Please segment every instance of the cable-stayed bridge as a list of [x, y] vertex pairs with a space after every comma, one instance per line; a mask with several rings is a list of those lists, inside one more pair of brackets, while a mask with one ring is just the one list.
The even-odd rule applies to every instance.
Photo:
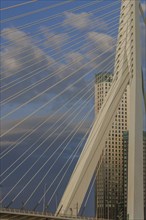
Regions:
[[[130, 1], [70, 1], [42, 2], [38, 0], [11, 4], [5, 1], [2, 6], [1, 37], [1, 58], [2, 62], [1, 75], [1, 192], [1, 218], [7, 219], [95, 219], [83, 216], [94, 216], [95, 208], [94, 190], [98, 169], [100, 169], [106, 138], [110, 130], [120, 102], [125, 91], [128, 87], [130, 104], [128, 129], [129, 133], [128, 170], [127, 219], [144, 219], [143, 170], [143, 145], [142, 141], [143, 123], [143, 110], [145, 103], [145, 68], [143, 64], [145, 60], [144, 47], [144, 35], [140, 36], [145, 27], [145, 11], [143, 2], [128, 0]], [[94, 120], [94, 89], [95, 75], [99, 73], [104, 73], [100, 80], [105, 77], [110, 79], [113, 72], [112, 84], [100, 111]], [[111, 219], [123, 219], [118, 212]], [[107, 211], [107, 218], [110, 219], [109, 214], [110, 205]]]

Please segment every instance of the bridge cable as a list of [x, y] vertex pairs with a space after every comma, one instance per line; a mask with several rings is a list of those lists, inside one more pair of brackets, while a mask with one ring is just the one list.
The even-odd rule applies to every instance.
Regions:
[[[6, 115], [12, 114], [10, 113], [14, 112], [20, 108], [34, 99], [35, 99], [41, 95], [42, 94], [49, 90], [51, 90], [49, 89], [57, 85], [63, 81], [65, 79], [70, 77], [68, 76], [66, 77], [62, 80], [61, 80], [48, 89], [41, 93], [36, 96], [35, 97], [28, 101], [24, 104], [18, 107], [16, 107], [18, 108], [9, 113]], [[41, 109], [46, 105], [48, 104], [46, 103], [43, 105], [35, 111], [28, 116], [23, 119], [25, 120], [23, 120], [16, 125], [14, 126], [2, 135], [1, 138], [3, 136], [11, 130], [23, 122], [32, 115], [36, 112], [37, 112]], [[92, 62], [98, 58], [96, 56], [96, 58], [89, 62], [88, 62], [81, 67], [84, 67], [85, 66], [91, 62]], [[72, 75], [76, 72], [80, 70], [82, 68], [79, 68], [79, 69], [71, 74]], [[5, 115], [3, 118], [4, 118], [7, 116]], [[101, 55], [104, 54], [103, 52]], [[62, 93], [64, 91], [63, 89]], [[51, 98], [50, 102], [52, 100]]]
[[[6, 156], [6, 154], [11, 152], [14, 148], [18, 146], [18, 144], [19, 144], [23, 141], [30, 136], [32, 132], [36, 131], [36, 129], [40, 128], [40, 125], [41, 126], [45, 123], [44, 122], [40, 124], [39, 125], [39, 126], [36, 127], [31, 133], [29, 132], [28, 131], [29, 136], [28, 134], [24, 139], [20, 140], [22, 141], [18, 143], [12, 147], [11, 145], [9, 152], [8, 150], [5, 154], [3, 154], [1, 158], [4, 158], [2, 157]], [[1, 175], [2, 175], [10, 168], [11, 168], [11, 166], [15, 164], [17, 161], [16, 159], [14, 163], [10, 165], [10, 167], [6, 169]], [[47, 120], [51, 118], [61, 109], [58, 109], [53, 115], [50, 116], [52, 117], [50, 117], [46, 120], [45, 121], [46, 124], [46, 121], [49, 121]], [[44, 137], [45, 135], [48, 131], [48, 130], [43, 134]], [[88, 86], [90, 86], [91, 83], [93, 83], [93, 81], [90, 82]], [[65, 104], [69, 104], [67, 103], [73, 100], [72, 99], [70, 100]], [[37, 140], [38, 142], [42, 137], [42, 136]], [[62, 117], [64, 117], [64, 113], [63, 115], [60, 119], [61, 121]], [[70, 109], [65, 113], [66, 115]], [[108, 66], [108, 70], [110, 66], [111, 69], [110, 65], [108, 65]], [[77, 101], [75, 104], [76, 104], [79, 102]], [[55, 124], [56, 124], [59, 122], [57, 121]], [[31, 147], [35, 144], [37, 143], [34, 143]], [[24, 155], [22, 154], [20, 158]], [[30, 153], [29, 157], [31, 155]], [[84, 90], [87, 88], [83, 89]], [[81, 99], [83, 98], [82, 96]], [[14, 168], [13, 171], [14, 173]], [[82, 90], [81, 91], [82, 93]], [[78, 96], [78, 93], [77, 94]]]
[[57, 179], [61, 173], [68, 163], [70, 161], [69, 165], [68, 165], [66, 170], [63, 174], [63, 175], [59, 181], [59, 183], [58, 183], [56, 188], [55, 186], [55, 190], [52, 194], [52, 198], [56, 193], [56, 192], [58, 189], [65, 176], [69, 170], [69, 169], [73, 163], [74, 159], [78, 154], [80, 150], [81, 149], [83, 144], [87, 137], [91, 129], [93, 124], [90, 125], [92, 126], [90, 126], [81, 140], [75, 148], [73, 152], [70, 155], [68, 159], [61, 169], [57, 175], [53, 180], [53, 181], [46, 190], [42, 197], [39, 200], [37, 204], [37, 208], [38, 206], [44, 198], [45, 197], [47, 193], [53, 185], [54, 183]]
[[[91, 89], [84, 94], [78, 101], [74, 103], [75, 104], [58, 119], [60, 120], [57, 120], [53, 126], [49, 129], [37, 140], [33, 144], [32, 146], [31, 144], [31, 148], [38, 142], [43, 138], [41, 137], [45, 137], [42, 142], [22, 161], [21, 162], [17, 167], [13, 169], [11, 173], [9, 173], [9, 175], [7, 177], [3, 178], [2, 182], [0, 183], [2, 183], [12, 174], [17, 170], [15, 169], [18, 169], [20, 165], [22, 165], [25, 161], [27, 159], [35, 152], [36, 152], [36, 150], [40, 148], [41, 145], [45, 143], [48, 138], [52, 135], [58, 130], [60, 129], [63, 124], [67, 121], [68, 121], [68, 114], [72, 109], [74, 106], [79, 105], [81, 100], [85, 98], [85, 97], [89, 92], [89, 91], [93, 89], [93, 87], [91, 87]], [[56, 127], [54, 126], [58, 124], [58, 121], [60, 121], [64, 118], [66, 119], [58, 126], [57, 127], [52, 133], [49, 133], [49, 136], [46, 137], [45, 136], [49, 131], [50, 130]], [[1, 176], [4, 175], [5, 171], [6, 173], [11, 167], [12, 166], [17, 162], [15, 159], [14, 164], [10, 165], [1, 175]], [[71, 115], [74, 114], [77, 110], [78, 112], [79, 107], [78, 107], [71, 113], [70, 113], [69, 117], [73, 116]], [[50, 148], [46, 148], [46, 149], [43, 153], [38, 159], [40, 159], [44, 154], [45, 156], [46, 151]], [[20, 156], [21, 159], [24, 154]], [[37, 161], [36, 159], [35, 164]], [[24, 153], [26, 153], [25, 151]]]
[[[23, 93], [28, 92], [28, 91], [41, 83], [46, 82], [46, 80], [51, 79], [49, 78], [54, 77], [54, 73], [50, 74], [50, 75], [43, 78], [33, 84], [18, 92], [11, 96], [10, 96], [4, 100], [1, 101], [1, 105], [5, 105], [8, 101], [9, 102], [23, 94]], [[24, 81], [29, 79], [27, 78], [32, 78], [33, 76], [39, 74], [37, 73], [41, 73], [42, 70], [38, 72], [33, 74], [30, 76], [21, 81], [19, 81], [16, 83], [8, 87], [2, 91], [3, 93], [6, 89], [7, 90], [17, 85], [18, 84], [22, 83]], [[73, 51], [76, 52], [74, 51], [79, 51], [86, 48], [87, 48], [92, 45], [90, 42], [86, 44], [86, 47], [84, 44], [84, 47], [80, 48], [80, 50], [77, 49]], [[67, 68], [76, 63], [78, 61], [76, 60], [74, 61], [68, 64], [70, 65], [66, 67], [65, 66], [63, 70], [59, 70], [62, 71]], [[52, 64], [48, 66], [47, 65], [47, 69], [49, 66], [52, 66]], [[58, 72], [59, 71], [55, 72], [57, 76]], [[64, 58], [61, 58], [62, 61], [65, 57], [62, 57]], [[79, 41], [77, 44], [80, 43]], [[18, 81], [20, 79], [19, 77]], [[54, 62], [53, 65], [55, 64]], [[33, 63], [32, 65], [34, 65]], [[105, 38], [106, 40], [106, 37]], [[59, 59], [60, 61], [60, 58]], [[24, 76], [23, 77], [24, 79]]]
[[[92, 64], [90, 63], [94, 61], [100, 56], [97, 56], [97, 57], [88, 62], [83, 65], [75, 71], [74, 71], [69, 75], [58, 81], [58, 82], [51, 86], [47, 89], [46, 89], [42, 92], [41, 92], [34, 97], [32, 98], [28, 101], [19, 106], [13, 110], [2, 117], [0, 118], [3, 119], [15, 112], [19, 109], [21, 108], [32, 101], [39, 97], [43, 94], [47, 92], [51, 89], [58, 85], [65, 80], [72, 76], [77, 72], [83, 68], [83, 67], [87, 67], [87, 65]], [[15, 128], [27, 119], [31, 117], [33, 114], [37, 112], [41, 109], [48, 104], [48, 102], [46, 103], [39, 108], [37, 109], [32, 113], [28, 116], [25, 117], [22, 121], [18, 123], [10, 129], [2, 134], [1, 137], [2, 137], [8, 133], [10, 133], [8, 132]], [[50, 100], [48, 101], [50, 102], [55, 99], [58, 95], [54, 97]], [[68, 87], [64, 89], [60, 94], [61, 94], [65, 91], [66, 91]], [[95, 69], [96, 68], [94, 68], [90, 70], [90, 72]], [[106, 51], [106, 52], [110, 50], [110, 49], [114, 47], [109, 47], [111, 48]], [[101, 55], [105, 54], [105, 52], [100, 54]], [[85, 76], [87, 75], [86, 73]], [[94, 51], [96, 51], [95, 49]]]
[[[75, 32], [75, 36], [72, 35], [71, 38], [73, 38], [72, 42], [73, 41], [79, 39], [84, 36], [80, 36], [80, 33], [76, 34]], [[18, 61], [31, 55], [32, 54], [33, 54], [33, 52], [31, 53], [27, 54], [29, 55], [24, 56], [20, 59], [17, 59], [17, 61]], [[110, 22], [109, 21], [111, 21], [118, 17], [117, 15], [115, 18], [112, 16], [112, 18], [107, 21], [109, 22], [106, 24], [110, 25]], [[12, 76], [6, 76], [2, 78], [1, 81], [10, 77]], [[67, 34], [71, 33], [75, 31], [74, 27], [71, 31], [67, 32]], [[92, 22], [92, 25], [95, 25], [93, 24], [97, 23], [97, 20], [96, 19], [98, 18], [93, 19], [96, 20]], [[21, 50], [21, 53], [30, 50], [30, 48], [26, 49], [28, 50]], [[71, 42], [68, 42], [63, 44], [61, 45], [64, 46], [70, 43]], [[106, 16], [99, 16], [98, 19], [101, 19], [103, 17], [105, 18]], [[111, 12], [106, 14], [107, 16], [108, 14], [108, 16], [112, 14], [113, 15], [113, 11], [111, 14]], [[56, 52], [56, 48], [49, 51], [50, 52], [54, 51]], [[77, 36], [79, 35], [79, 38], [73, 39], [75, 38], [73, 37]], [[45, 43], [44, 42], [45, 38], [40, 40], [42, 41], [41, 42]], [[3, 71], [2, 74], [3, 75], [8, 71]], [[19, 73], [21, 71], [17, 71], [15, 74]], [[35, 47], [38, 48], [38, 44], [36, 47], [34, 44], [34, 49]], [[115, 10], [114, 13], [118, 11], [120, 10]], [[49, 46], [45, 48], [44, 49], [50, 48], [49, 47]], [[56, 55], [59, 53], [55, 53], [55, 54], [52, 55]], [[46, 40], [48, 37], [49, 36], [46, 36]], [[12, 61], [10, 62], [8, 63], [10, 63], [14, 62]], [[13, 45], [16, 46], [16, 43]], [[96, 30], [95, 28], [94, 32]], [[65, 38], [68, 39], [68, 37]], [[11, 46], [9, 45], [8, 45], [9, 47]], [[57, 41], [56, 44], [58, 43]], [[118, 25], [117, 23], [116, 25]], [[31, 60], [33, 60], [32, 58]], [[25, 63], [27, 63], [26, 61]], [[77, 18], [76, 19], [77, 21]], [[98, 30], [98, 27], [97, 28]], [[17, 56], [17, 53], [16, 54]], [[30, 63], [30, 60], [29, 61]]]
[[39, 0], [32, 0], [30, 1], [29, 1], [22, 3], [14, 5], [8, 7], [2, 8], [0, 8], [0, 11], [8, 10], [14, 8], [22, 6], [28, 4], [33, 3]]
[[[16, 199], [28, 185], [36, 176], [49, 161], [53, 156], [61, 147], [68, 139], [68, 136], [67, 136], [61, 144], [53, 153], [37, 171], [31, 178], [27, 183], [12, 200], [14, 202]], [[84, 108], [84, 105], [83, 105], [78, 112], [71, 120], [69, 124], [68, 123], [67, 128], [72, 122], [79, 114]], [[70, 137], [72, 134], [76, 134], [76, 131], [79, 126], [81, 123], [80, 121], [79, 125], [75, 126], [75, 127], [71, 133], [69, 135]], [[55, 143], [56, 139], [58, 139], [58, 137], [66, 130], [66, 126], [61, 132], [54, 140], [51, 144], [50, 146], [54, 145], [52, 144]], [[90, 97], [89, 100], [86, 102], [85, 100], [85, 106], [87, 105], [89, 101], [91, 101]], [[64, 147], [62, 151], [64, 151], [65, 148]], [[6, 197], [2, 198], [5, 199], [5, 198]], [[83, 121], [85, 121], [84, 119]], [[60, 157], [60, 154], [59, 155]]]
[[[27, 25], [21, 26], [16, 26], [15, 28], [19, 31], [27, 26], [31, 27], [32, 26], [35, 24], [36, 24], [41, 21], [41, 22], [45, 21], [44, 22], [54, 19], [52, 18], [55, 18], [59, 15], [58, 13], [56, 17], [56, 14], [55, 17], [54, 16], [50, 16], [45, 19], [41, 19], [35, 22], [28, 23]], [[80, 6], [73, 8], [75, 9], [68, 10], [65, 12], [69, 12], [71, 13], [77, 11], [81, 9], [83, 9], [91, 5], [91, 6], [95, 4], [95, 3], [92, 2], [87, 4]], [[59, 22], [56, 24], [54, 24], [49, 26], [49, 30], [53, 30], [55, 26], [56, 27], [59, 26], [63, 23]], [[38, 32], [40, 31], [37, 31], [33, 33], [33, 35], [28, 34], [28, 37], [32, 37], [30, 38], [37, 36], [41, 35], [42, 34]], [[17, 39], [18, 43], [20, 40], [20, 42], [22, 41], [24, 37], [18, 37]], [[6, 46], [5, 45], [7, 46], [6, 42], [2, 43], [1, 44], [2, 48]], [[10, 34], [12, 33], [13, 35], [13, 31], [14, 30], [10, 31], [4, 34], [6, 35]], [[64, 16], [64, 13], [63, 12], [59, 13], [62, 14], [59, 16]], [[91, 10], [90, 12], [94, 12], [97, 10], [93, 9], [95, 10]], [[1, 35], [2, 35], [3, 37], [4, 33], [2, 31]], [[10, 44], [10, 46], [14, 45], [12, 44], [14, 43]], [[76, 20], [75, 18], [72, 20]], [[50, 18], [52, 19], [49, 19]]]
[[[54, 113], [38, 126], [30, 132], [28, 132], [28, 135], [23, 139], [23, 136], [22, 139], [21, 139], [17, 141], [22, 141], [20, 142], [13, 146], [14, 145], [11, 145], [9, 151], [7, 151], [7, 150], [3, 152], [3, 154], [0, 158], [1, 159], [9, 153], [19, 145], [17, 144], [23, 143], [21, 142], [23, 141], [27, 138], [35, 131], [36, 131], [36, 129], [40, 128], [45, 123], [52, 118], [58, 113], [62, 110], [60, 109], [62, 109], [70, 103], [76, 98], [78, 97], [81, 92], [81, 95], [84, 90], [86, 93], [86, 88], [87, 90], [88, 86], [92, 86], [90, 85], [94, 82], [93, 81], [89, 83], [89, 85], [81, 90], [75, 95], [70, 99], [62, 106], [54, 112]], [[72, 110], [73, 105], [72, 107], [68, 110], [69, 112], [71, 108]], [[43, 134], [44, 136], [48, 130]], [[83, 98], [82, 96], [79, 100]], [[76, 102], [75, 103], [75, 104], [79, 102], [78, 101]], [[62, 117], [59, 119], [60, 120]], [[58, 121], [55, 123], [56, 124]], [[3, 175], [2, 173], [1, 175]], [[64, 114], [63, 115], [64, 117]]]
[[[41, 19], [35, 22], [26, 23], [28, 24], [26, 26], [26, 24], [22, 26], [18, 26], [16, 27], [19, 31], [20, 30], [27, 27], [32, 27], [33, 25], [37, 25], [43, 22], [45, 22], [49, 20], [51, 20], [57, 17], [64, 15], [62, 12], [54, 16], [50, 16], [44, 19]], [[101, 11], [110, 7], [110, 4], [103, 7], [103, 5], [101, 10], [100, 7], [98, 11]], [[75, 11], [81, 9], [82, 9], [87, 6], [85, 5], [81, 6], [77, 7], [76, 6]], [[75, 10], [73, 9], [69, 9], [71, 10], [66, 10], [66, 12], [72, 12]], [[86, 5], [88, 6], [96, 3], [91, 2]], [[111, 4], [111, 5], [115, 5], [115, 2]], [[74, 1], [76, 0], [71, 0]], [[10, 31], [9, 33], [11, 33]]]
[[[24, 204], [25, 206], [34, 194], [38, 188], [42, 183], [43, 181], [47, 176], [56, 163], [67, 148], [68, 146], [71, 142], [83, 124], [85, 121], [86, 123], [87, 118], [93, 110], [94, 106], [90, 109], [90, 110], [85, 116], [83, 119], [82, 123], [79, 125], [81, 126], [79, 126], [73, 130], [74, 132], [75, 133], [71, 132], [70, 135], [71, 137], [66, 145], [64, 147], [63, 145], [66, 141], [68, 138], [67, 136], [64, 141], [61, 144], [55, 153], [55, 151], [54, 151], [50, 158], [51, 160], [51, 158], [58, 150], [59, 149], [60, 149], [61, 146], [63, 146], [63, 150], [61, 152], [55, 160], [51, 165], [50, 167], [43, 177], [37, 186], [34, 190], [30, 195], [28, 199], [27, 199]], [[92, 97], [93, 99], [94, 91], [89, 98], [90, 99], [86, 101], [86, 105], [87, 103], [88, 105], [91, 100]], [[79, 113], [85, 108], [81, 108], [78, 113]]]

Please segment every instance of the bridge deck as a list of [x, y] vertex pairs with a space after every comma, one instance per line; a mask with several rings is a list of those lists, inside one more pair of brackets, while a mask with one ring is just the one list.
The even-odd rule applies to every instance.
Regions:
[[70, 216], [65, 215], [63, 216], [53, 216], [55, 215], [51, 213], [47, 213], [31, 211], [15, 209], [11, 209], [1, 208], [0, 211], [0, 219], [3, 220], [11, 220], [9, 219], [18, 220], [103, 220], [105, 219], [90, 218], [92, 217]]

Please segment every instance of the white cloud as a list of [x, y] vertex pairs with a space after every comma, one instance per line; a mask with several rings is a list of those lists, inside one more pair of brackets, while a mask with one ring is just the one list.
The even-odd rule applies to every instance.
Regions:
[[53, 58], [45, 54], [43, 50], [38, 47], [34, 44], [34, 40], [24, 32], [19, 30], [16, 28], [7, 28], [2, 30], [2, 34], [3, 38], [9, 42], [10, 42], [10, 46], [9, 43], [2, 52], [1, 55], [2, 68], [2, 72], [4, 72], [4, 75], [11, 75], [17, 72], [18, 71], [25, 70], [21, 73], [24, 74], [28, 71], [24, 71], [30, 66], [31, 68], [28, 69], [29, 72], [34, 71], [39, 67], [38, 64], [42, 65], [41, 64], [41, 60], [46, 63], [50, 64], [54, 62]]
[[82, 63], [82, 62], [84, 59], [83, 55], [81, 53], [77, 52], [71, 52], [67, 54], [66, 55], [66, 61], [69, 63], [73, 63], [71, 62], [76, 63]]
[[68, 39], [68, 35], [66, 34], [60, 34], [48, 33], [48, 34], [47, 38], [46, 43], [50, 45], [50, 47], [56, 48], [60, 48], [67, 40]]
[[99, 50], [103, 51], [110, 50], [108, 51], [113, 51], [114, 47], [114, 42], [115, 42], [113, 38], [114, 37], [112, 37], [109, 35], [103, 33], [93, 32], [89, 32], [88, 35], [87, 39], [91, 41], [93, 44], [99, 48]]
[[63, 46], [64, 43], [68, 41], [69, 37], [68, 34], [64, 33], [58, 33], [60, 34], [50, 31], [47, 27], [43, 27], [42, 26], [41, 31], [44, 36], [46, 40], [45, 41], [45, 45], [46, 45], [52, 48], [59, 49]]
[[93, 14], [90, 14], [86, 12], [79, 13], [65, 12], [64, 15], [65, 13], [65, 18], [63, 24], [66, 26], [70, 26], [79, 30], [89, 30], [93, 29], [92, 30], [96, 28], [96, 29], [101, 30], [105, 30], [107, 29], [107, 25], [105, 21], [103, 19], [96, 17], [95, 19]]
[[20, 62], [18, 61], [13, 57], [7, 59], [6, 56], [7, 58], [7, 54], [4, 55], [3, 53], [2, 60], [2, 65], [5, 70], [6, 72], [6, 70], [11, 74], [13, 72], [17, 71], [21, 66]]
[[70, 12], [65, 12], [65, 16], [64, 25], [72, 26], [73, 27], [77, 29], [84, 29], [88, 28], [91, 22], [90, 17], [90, 15], [89, 14], [85, 12], [78, 14], [77, 14]]
[[16, 28], [6, 28], [2, 30], [2, 37], [11, 42], [12, 43], [16, 43], [17, 45], [23, 47], [21, 46], [25, 46], [31, 43], [31, 38], [28, 36], [27, 35], [25, 32], [21, 31]]

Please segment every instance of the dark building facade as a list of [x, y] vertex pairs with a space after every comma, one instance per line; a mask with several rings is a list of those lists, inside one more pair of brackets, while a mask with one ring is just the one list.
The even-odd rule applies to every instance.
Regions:
[[[122, 189], [124, 189], [123, 193], [124, 191], [123, 203], [124, 217], [123, 219], [125, 220], [127, 215], [127, 198], [128, 182], [128, 131], [125, 131], [123, 134], [123, 150], [124, 152], [123, 157], [124, 163], [123, 170], [124, 174], [123, 179], [124, 188]], [[143, 183], [144, 187], [144, 219], [146, 220], [146, 131], [144, 131], [143, 134], [143, 177], [144, 185]]]

